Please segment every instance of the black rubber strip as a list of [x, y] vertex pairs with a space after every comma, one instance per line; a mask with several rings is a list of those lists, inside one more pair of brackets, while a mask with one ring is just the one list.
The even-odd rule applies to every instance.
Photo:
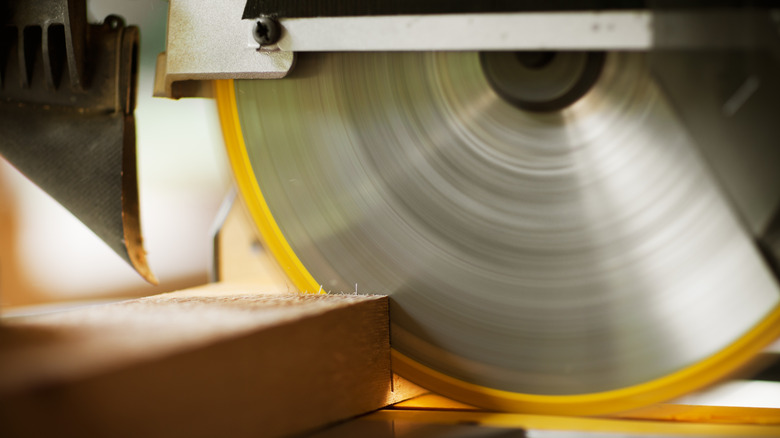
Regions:
[[250, 19], [262, 16], [289, 17], [354, 16], [377, 15], [433, 14], [495, 12], [550, 11], [596, 10], [615, 9], [635, 9], [647, 7], [647, 0], [587, 0], [575, 2], [564, 0], [498, 0], [476, 1], [430, 0], [397, 0], [393, 1], [381, 0], [325, 0], [321, 1], [301, 0], [247, 0], [242, 19]]

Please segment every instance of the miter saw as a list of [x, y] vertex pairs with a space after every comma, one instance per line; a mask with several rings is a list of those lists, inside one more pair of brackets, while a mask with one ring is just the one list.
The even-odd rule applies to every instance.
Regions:
[[168, 97], [215, 96], [235, 178], [264, 244], [300, 292], [373, 292], [390, 296], [393, 371], [442, 395], [487, 409], [547, 414], [590, 415], [624, 411], [687, 394], [739, 371], [780, 334], [780, 292], [776, 268], [780, 255], [780, 9], [743, 2], [696, 2], [688, 6], [642, 1], [540, 2], [311, 2], [244, 0], [170, 0], [167, 51], [158, 58], [155, 94]]

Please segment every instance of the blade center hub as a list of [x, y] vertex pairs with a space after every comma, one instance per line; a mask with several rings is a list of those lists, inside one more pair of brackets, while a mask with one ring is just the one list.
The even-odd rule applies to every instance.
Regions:
[[493, 90], [506, 101], [523, 110], [546, 112], [564, 109], [583, 97], [597, 81], [602, 71], [605, 56], [604, 52], [526, 51], [517, 52], [481, 52], [480, 57], [482, 68]]

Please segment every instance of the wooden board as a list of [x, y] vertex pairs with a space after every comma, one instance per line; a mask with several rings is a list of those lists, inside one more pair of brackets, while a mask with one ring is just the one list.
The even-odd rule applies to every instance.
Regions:
[[0, 436], [26, 436], [147, 436], [282, 436], [304, 431], [379, 408], [420, 392], [418, 387], [393, 386], [389, 358], [389, 329], [386, 296], [266, 294], [246, 286], [216, 285], [146, 298], [43, 315], [2, 319], [0, 326]]

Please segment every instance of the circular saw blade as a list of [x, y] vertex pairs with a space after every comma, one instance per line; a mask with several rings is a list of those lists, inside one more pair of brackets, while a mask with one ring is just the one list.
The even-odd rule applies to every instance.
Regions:
[[220, 87], [219, 98], [234, 169], [267, 243], [301, 290], [388, 294], [391, 300], [391, 339], [396, 370], [424, 386], [468, 403], [494, 408], [553, 413], [595, 413], [620, 410], [681, 394], [730, 373], [776, 334], [778, 291], [774, 280], [692, 146], [691, 141], [648, 74], [643, 54], [607, 54], [599, 80], [586, 95], [565, 109], [548, 112], [525, 111], [500, 98], [485, 77], [478, 53], [334, 53], [302, 55], [290, 77], [276, 81], [241, 81]]

